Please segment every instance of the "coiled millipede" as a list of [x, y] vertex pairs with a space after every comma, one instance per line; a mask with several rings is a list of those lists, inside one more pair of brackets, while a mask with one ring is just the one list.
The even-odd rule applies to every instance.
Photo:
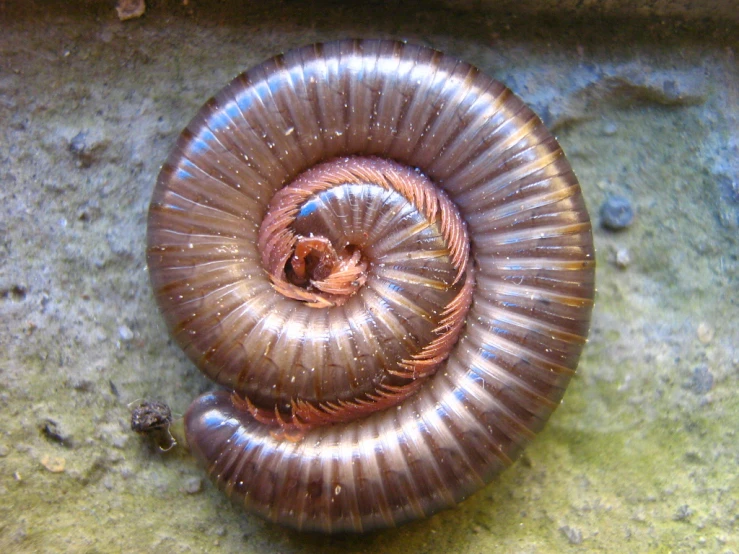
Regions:
[[350, 40], [309, 46], [275, 57], [239, 76], [207, 103], [184, 131], [159, 175], [148, 217], [148, 264], [155, 295], [173, 336], [197, 366], [224, 389], [196, 398], [184, 416], [188, 445], [221, 489], [251, 512], [293, 528], [326, 532], [365, 531], [424, 517], [463, 500], [512, 463], [557, 407], [574, 372], [588, 332], [594, 292], [594, 261], [591, 226], [578, 183], [560, 147], [536, 115], [504, 86], [473, 67], [430, 49], [391, 41]]

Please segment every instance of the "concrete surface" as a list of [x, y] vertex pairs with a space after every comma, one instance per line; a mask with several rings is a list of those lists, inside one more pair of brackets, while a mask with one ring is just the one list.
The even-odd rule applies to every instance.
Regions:
[[[637, 10], [631, 17], [531, 17], [511, 9], [493, 11], [483, 2], [478, 11], [436, 2], [346, 5], [340, 2], [150, 2], [143, 18], [119, 22], [113, 2], [0, 2], [0, 552], [205, 552], [358, 553], [739, 552], [739, 382], [739, 124], [738, 26], [727, 18], [653, 18]], [[244, 514], [214, 489], [188, 456], [177, 451], [162, 455], [128, 430], [129, 404], [144, 397], [165, 400], [180, 414], [195, 395], [211, 386], [172, 344], [153, 302], [144, 263], [145, 214], [158, 169], [179, 133], [202, 103], [242, 70], [278, 52], [307, 43], [351, 36], [397, 38], [431, 46], [474, 63], [505, 83], [532, 105], [556, 133], [581, 180], [596, 228], [598, 294], [590, 343], [562, 406], [519, 463], [458, 508], [401, 528], [362, 537], [322, 537], [289, 532]], [[601, 204], [613, 195], [628, 198], [636, 215], [631, 226], [616, 233], [599, 226]]]

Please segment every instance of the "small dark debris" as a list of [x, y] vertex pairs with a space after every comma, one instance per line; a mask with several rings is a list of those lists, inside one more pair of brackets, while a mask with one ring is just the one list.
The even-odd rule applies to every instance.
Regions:
[[9, 288], [0, 290], [0, 295], [3, 299], [7, 299], [12, 300], [18, 302], [25, 300], [27, 292], [27, 288], [25, 286], [16, 284]]
[[40, 431], [45, 438], [51, 442], [53, 442], [69, 448], [73, 446], [73, 441], [70, 434], [64, 432], [59, 424], [55, 421], [51, 419], [47, 419], [40, 425]]
[[684, 521], [690, 518], [693, 514], [693, 510], [686, 504], [680, 506], [673, 517], [674, 521]]
[[582, 533], [579, 529], [575, 528], [566, 525], [559, 528], [571, 544], [578, 545], [582, 543], [583, 538]]
[[119, 391], [118, 391], [117, 387], [112, 380], [109, 380], [109, 385], [111, 392], [116, 398], [120, 397]]
[[609, 197], [602, 205], [600, 210], [601, 224], [604, 228], [615, 231], [622, 230], [630, 226], [634, 218], [634, 211], [631, 202], [626, 198], [622, 196], [614, 196]]
[[160, 451], [166, 452], [174, 448], [178, 444], [170, 429], [172, 422], [172, 417], [170, 408], [165, 404], [161, 402], [151, 401], [142, 402], [132, 410], [131, 421], [131, 429], [136, 432], [144, 435], [158, 447]]
[[692, 376], [689, 383], [689, 388], [696, 394], [703, 394], [707, 393], [712, 389], [714, 380], [713, 375], [708, 367], [703, 365], [694, 368]]
[[161, 402], [153, 401], [146, 401], [133, 408], [131, 416], [131, 429], [136, 432], [141, 433], [146, 433], [157, 430], [168, 429], [172, 420], [171, 410], [167, 405]]
[[95, 389], [95, 384], [93, 381], [84, 379], [72, 379], [67, 382], [67, 385], [73, 389], [80, 392], [93, 392]]

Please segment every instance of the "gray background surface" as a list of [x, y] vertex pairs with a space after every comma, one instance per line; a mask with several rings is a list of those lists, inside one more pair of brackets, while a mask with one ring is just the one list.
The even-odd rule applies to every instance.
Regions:
[[[345, 4], [338, 2], [190, 2], [150, 2], [144, 18], [120, 22], [112, 2], [0, 2], [0, 551], [5, 552], [437, 552], [739, 552], [739, 396], [739, 265], [739, 89], [736, 2], [547, 2], [412, 2]], [[323, 537], [286, 531], [245, 514], [220, 495], [186, 453], [159, 453], [128, 430], [129, 404], [144, 397], [165, 400], [181, 414], [195, 395], [212, 387], [170, 340], [153, 301], [144, 262], [146, 210], [158, 170], [181, 130], [200, 106], [239, 72], [291, 46], [346, 37], [396, 38], [431, 46], [470, 62], [504, 82], [533, 107], [559, 138], [579, 178], [593, 218], [598, 262], [598, 294], [589, 346], [563, 404], [520, 462], [459, 507], [401, 528], [362, 537]], [[637, 213], [632, 227], [617, 233], [600, 228], [599, 206], [611, 194], [627, 196]]]

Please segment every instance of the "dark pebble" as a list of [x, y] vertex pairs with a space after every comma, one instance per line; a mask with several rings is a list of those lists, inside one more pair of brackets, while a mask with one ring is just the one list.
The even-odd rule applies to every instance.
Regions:
[[0, 297], [4, 299], [10, 299], [14, 301], [19, 302], [23, 301], [26, 297], [27, 292], [27, 288], [22, 285], [16, 284], [9, 288], [5, 289], [0, 289]]
[[610, 230], [621, 230], [630, 226], [634, 218], [634, 211], [630, 201], [626, 198], [621, 196], [610, 196], [603, 204], [600, 209], [601, 225]]
[[72, 138], [69, 144], [69, 148], [70, 152], [76, 156], [82, 156], [86, 149], [86, 132], [79, 132], [76, 136]]
[[63, 431], [61, 425], [57, 422], [50, 419], [45, 419], [40, 426], [40, 431], [45, 438], [51, 442], [54, 442], [66, 447], [72, 447], [74, 444], [71, 435]]

